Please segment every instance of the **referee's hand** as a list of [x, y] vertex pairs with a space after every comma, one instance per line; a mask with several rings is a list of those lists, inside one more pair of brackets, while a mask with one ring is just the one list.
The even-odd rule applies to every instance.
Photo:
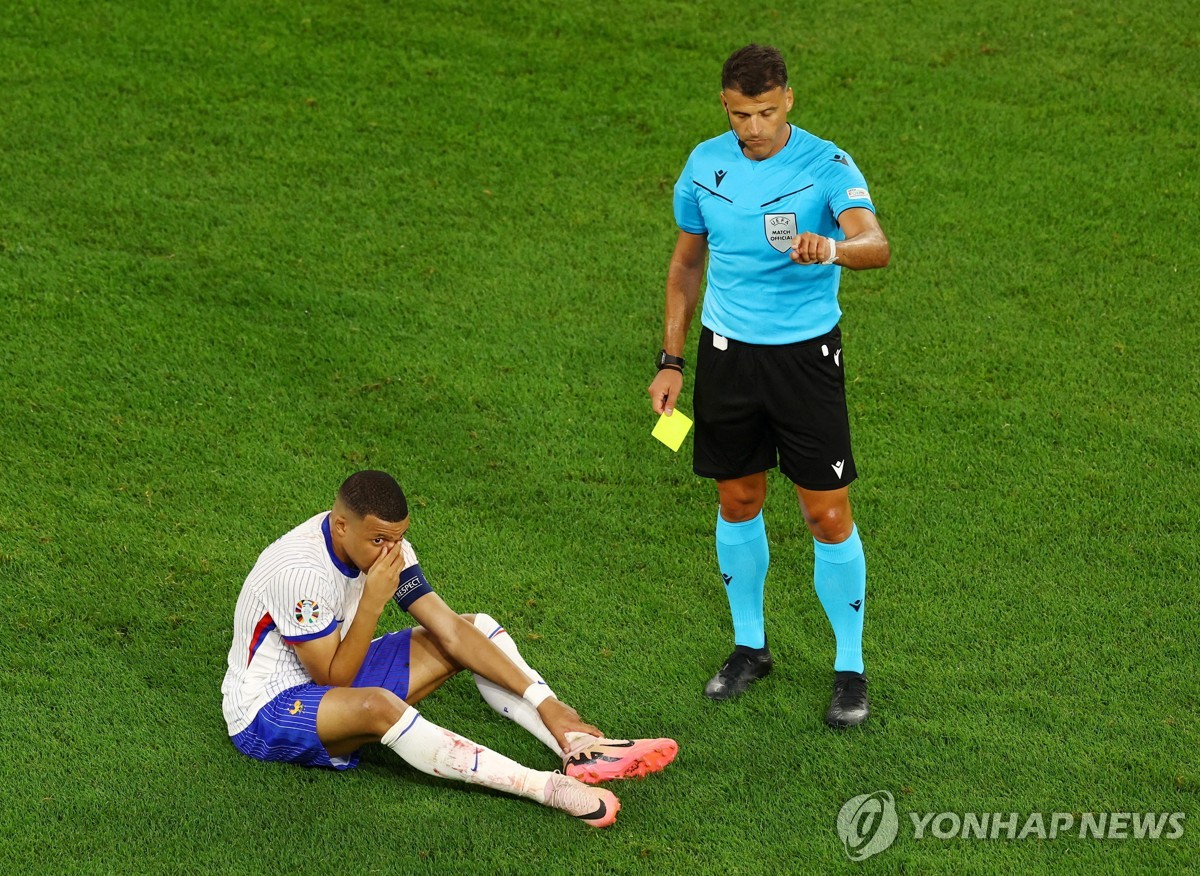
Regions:
[[670, 368], [664, 368], [657, 373], [648, 390], [655, 413], [671, 415], [674, 410], [676, 400], [682, 388], [683, 376], [681, 372]]
[[829, 259], [832, 253], [830, 238], [811, 232], [806, 231], [793, 239], [790, 255], [791, 260], [798, 264], [805, 265], [820, 264]]

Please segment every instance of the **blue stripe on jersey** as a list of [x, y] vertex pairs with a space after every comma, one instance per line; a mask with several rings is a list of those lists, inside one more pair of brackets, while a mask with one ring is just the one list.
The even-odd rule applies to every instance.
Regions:
[[419, 598], [434, 591], [424, 575], [419, 564], [413, 564], [402, 571], [400, 576], [399, 585], [393, 597], [394, 601], [405, 611]]
[[753, 344], [784, 344], [806, 340], [828, 332], [838, 323], [841, 313], [837, 298], [841, 269], [835, 265], [796, 265], [789, 256], [791, 238], [807, 230], [837, 240], [845, 239], [836, 217], [853, 206], [874, 210], [863, 176], [850, 157], [831, 143], [791, 125], [789, 141], [779, 153], [760, 162], [745, 158], [732, 131], [704, 142], [693, 150], [673, 190], [676, 224], [685, 232], [707, 236], [709, 255], [701, 323], [716, 334]]
[[354, 578], [360, 573], [359, 569], [351, 564], [343, 563], [338, 557], [333, 546], [330, 528], [330, 516], [328, 513], [322, 521], [321, 527], [327, 551], [330, 559], [336, 568], [347, 577]]
[[338, 621], [334, 617], [326, 627], [319, 631], [312, 633], [299, 636], [280, 636], [284, 641], [290, 644], [318, 639], [326, 636], [335, 631], [338, 626]]

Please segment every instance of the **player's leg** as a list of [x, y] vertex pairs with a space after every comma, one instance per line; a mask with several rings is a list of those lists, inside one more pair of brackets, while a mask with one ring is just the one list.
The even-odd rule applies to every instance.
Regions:
[[344, 757], [371, 742], [378, 742], [410, 707], [396, 695], [387, 689], [378, 687], [352, 688], [335, 687], [328, 690], [321, 700], [316, 719], [316, 732], [331, 757]]
[[412, 704], [418, 703], [438, 689], [448, 679], [463, 669], [449, 654], [433, 635], [422, 627], [416, 627], [411, 632], [409, 680], [408, 693], [404, 700]]
[[705, 696], [722, 701], [744, 692], [752, 682], [765, 676], [773, 666], [765, 635], [763, 595], [770, 560], [762, 511], [766, 490], [766, 471], [776, 465], [775, 443], [767, 416], [767, 403], [757, 378], [761, 348], [721, 338], [706, 329], [701, 332], [693, 397], [696, 426], [693, 467], [696, 474], [716, 480], [720, 502], [715, 531], [716, 553], [734, 627], [735, 650], [705, 688]]
[[[560, 776], [551, 781], [546, 774], [527, 770], [504, 757], [424, 721], [412, 721], [412, 729], [404, 729], [417, 710], [410, 708], [399, 718], [381, 708], [388, 703], [410, 706], [424, 698], [462, 668], [427, 630], [420, 627], [387, 634], [373, 641], [351, 690], [368, 690], [374, 695], [362, 697], [332, 691], [326, 714], [330, 724], [325, 728], [336, 751], [353, 751], [367, 742], [382, 741], [418, 769], [531, 797], [554, 808], [564, 809], [597, 827], [612, 823], [619, 805], [614, 798], [597, 798], [574, 787], [577, 783]], [[533, 716], [556, 752], [558, 747], [534, 711]], [[522, 698], [516, 697], [512, 708], [530, 705]], [[373, 723], [366, 720], [363, 711], [379, 716]], [[463, 615], [467, 620], [476, 621], [475, 616]]]
[[[427, 696], [463, 667], [454, 660], [435, 637], [422, 627], [411, 630], [407, 702], [415, 703]], [[537, 716], [536, 710], [524, 699], [475, 674], [475, 680], [485, 700], [496, 709], [523, 726], [553, 750], [558, 751], [558, 746], [553, 736]], [[471, 623], [493, 642], [533, 682], [545, 684], [544, 679], [524, 661], [512, 639], [499, 623], [486, 614], [463, 614], [463, 618]]]
[[[357, 687], [379, 686], [389, 689], [409, 704], [416, 704], [432, 693], [463, 668], [431, 633], [422, 626], [383, 635], [372, 642], [361, 668], [352, 686]], [[533, 680], [542, 681], [541, 677], [525, 663], [507, 633], [487, 615], [479, 616], [464, 614], [463, 618], [488, 635], [495, 633], [494, 642]], [[543, 741], [552, 748], [558, 748], [547, 730]]]
[[[563, 770], [568, 775], [589, 783], [621, 778], [640, 777], [662, 769], [674, 759], [678, 749], [677, 743], [671, 739], [616, 739], [600, 738], [580, 732], [566, 734], [572, 748], [564, 754], [553, 735], [543, 722], [536, 708], [522, 697], [477, 674], [473, 677], [482, 697], [494, 710], [520, 725], [563, 759]], [[473, 616], [464, 615], [534, 683], [546, 684], [544, 678], [526, 662], [509, 633], [489, 614], [479, 613]]]
[[408, 705], [390, 690], [378, 687], [361, 688], [332, 688], [322, 697], [316, 719], [317, 734], [332, 757], [345, 756], [367, 742], [378, 741], [391, 749], [411, 766], [429, 775], [480, 785], [566, 811], [593, 826], [602, 827], [614, 823], [620, 803], [611, 792], [591, 788], [579, 781], [550, 772], [532, 770], [498, 753], [424, 719], [416, 708]]
[[[446, 650], [438, 640], [422, 626], [384, 637], [373, 642], [355, 684], [361, 687], [364, 682], [377, 683], [392, 690], [408, 702], [414, 704], [421, 701], [463, 668]], [[561, 756], [557, 742], [541, 720], [536, 709], [522, 697], [517, 696], [479, 675], [473, 677], [484, 699], [497, 711], [516, 722]], [[524, 661], [511, 638], [502, 627], [486, 614], [474, 615], [464, 614], [463, 618], [469, 621], [503, 651], [532, 681], [544, 684], [544, 680]], [[385, 640], [403, 635], [408, 638], [393, 648], [385, 647]], [[389, 658], [389, 653], [400, 655]]]
[[[422, 627], [411, 629], [409, 682], [406, 701], [416, 703], [433, 692], [450, 677], [463, 669], [445, 649], [438, 640]], [[545, 684], [541, 676], [525, 663], [511, 638], [504, 629], [489, 616], [485, 614], [476, 615], [464, 614], [463, 618], [478, 628], [496, 644], [532, 681]], [[547, 730], [545, 737], [539, 736], [552, 749], [558, 748], [552, 736]], [[482, 681], [496, 690], [508, 693], [492, 683], [475, 676], [477, 684]], [[485, 692], [485, 699], [492, 703], [489, 694]]]
[[351, 686], [355, 688], [378, 687], [385, 688], [407, 703], [415, 705], [462, 669], [424, 628], [418, 627], [388, 633], [372, 641], [362, 665]]
[[[561, 756], [561, 751], [556, 739], [542, 721], [536, 709], [530, 702], [476, 673], [474, 679], [481, 696], [494, 710], [518, 724], [537, 738], [552, 751]], [[465, 615], [477, 629], [504, 653], [525, 675], [533, 683], [546, 685], [543, 677], [531, 667], [524, 659], [512, 638], [500, 623], [486, 613], [478, 613], [474, 615]], [[554, 695], [547, 685], [550, 695]]]

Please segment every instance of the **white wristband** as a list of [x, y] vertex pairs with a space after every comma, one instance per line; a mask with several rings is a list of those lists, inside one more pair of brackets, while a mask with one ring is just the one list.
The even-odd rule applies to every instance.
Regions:
[[837, 251], [836, 240], [832, 238], [827, 238], [830, 249], [830, 256], [820, 264], [827, 265], [834, 264], [837, 257]]
[[544, 701], [552, 695], [549, 686], [542, 682], [534, 682], [523, 693], [522, 698], [528, 702], [536, 708], [540, 706]]

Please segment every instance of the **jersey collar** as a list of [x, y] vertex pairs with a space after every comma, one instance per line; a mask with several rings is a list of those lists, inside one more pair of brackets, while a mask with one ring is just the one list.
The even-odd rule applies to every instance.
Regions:
[[335, 551], [332, 540], [330, 526], [330, 514], [327, 514], [321, 523], [321, 528], [329, 557], [336, 568], [344, 575], [351, 578], [358, 576], [361, 570], [351, 564], [344, 563], [340, 560]]
[[737, 156], [746, 162], [754, 166], [760, 166], [771, 162], [779, 158], [789, 152], [797, 141], [797, 128], [794, 124], [788, 123], [789, 135], [787, 141], [781, 150], [769, 158], [761, 160], [755, 160], [746, 156], [738, 144], [738, 139], [736, 133], [731, 130], [729, 133], [733, 136], [733, 148]]

